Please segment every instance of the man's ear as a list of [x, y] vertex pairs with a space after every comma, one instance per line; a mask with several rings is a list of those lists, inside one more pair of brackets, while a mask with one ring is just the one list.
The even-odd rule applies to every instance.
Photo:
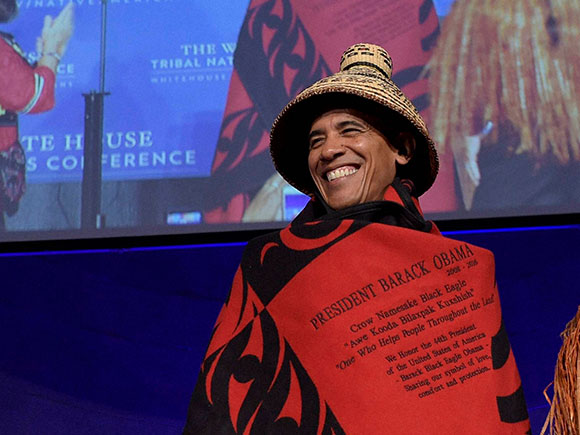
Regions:
[[411, 132], [400, 132], [397, 138], [397, 154], [395, 158], [397, 163], [401, 165], [404, 165], [408, 163], [414, 155], [416, 144], [414, 136]]

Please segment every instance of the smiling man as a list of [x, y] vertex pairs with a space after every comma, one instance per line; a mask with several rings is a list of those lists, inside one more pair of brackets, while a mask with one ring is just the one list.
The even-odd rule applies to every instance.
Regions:
[[[380, 126], [374, 127], [372, 118], [364, 113], [353, 109], [337, 109], [325, 113], [315, 120], [310, 130], [308, 164], [310, 173], [318, 191], [329, 206], [336, 210], [367, 202], [382, 200], [386, 190], [395, 178], [397, 165], [406, 165], [412, 156], [415, 144], [413, 137], [409, 132], [402, 132], [390, 140], [382, 133]], [[378, 125], [378, 119], [373, 121]]]
[[433, 184], [438, 170], [437, 151], [420, 114], [391, 79], [392, 61], [386, 50], [371, 44], [355, 44], [342, 55], [341, 71], [312, 85], [287, 104], [272, 126], [270, 151], [277, 170], [291, 184], [311, 197], [311, 201], [286, 229], [249, 241], [226, 303], [219, 315], [189, 408], [186, 433], [327, 434], [525, 434], [529, 425], [521, 383], [502, 320], [498, 292], [493, 275], [493, 256], [489, 251], [441, 236], [434, 224], [423, 219], [417, 198]]
[[340, 72], [320, 80], [302, 92], [285, 107], [274, 122], [271, 133], [271, 153], [276, 169], [290, 184], [314, 199], [311, 209], [321, 207], [326, 211], [343, 209], [355, 205], [383, 200], [389, 186], [397, 179], [407, 187], [402, 192], [407, 199], [417, 198], [432, 186], [437, 174], [439, 163], [435, 145], [429, 134], [424, 121], [413, 104], [391, 80], [392, 61], [386, 50], [371, 44], [356, 44], [343, 53]]

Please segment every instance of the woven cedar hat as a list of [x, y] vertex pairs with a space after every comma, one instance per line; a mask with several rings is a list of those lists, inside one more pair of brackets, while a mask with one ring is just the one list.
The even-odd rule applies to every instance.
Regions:
[[437, 175], [439, 164], [435, 145], [429, 134], [424, 121], [413, 104], [391, 80], [392, 68], [392, 60], [386, 50], [378, 46], [365, 43], [360, 43], [352, 46], [343, 53], [340, 64], [340, 72], [320, 80], [306, 89], [286, 105], [273, 123], [270, 138], [270, 151], [275, 167], [284, 179], [299, 190], [309, 195], [316, 190], [308, 168], [308, 134], [314, 120], [328, 110], [345, 108], [356, 109], [379, 117], [388, 128], [400, 131], [410, 131], [415, 135], [416, 147], [412, 160], [405, 166], [405, 176], [414, 182], [417, 196], [421, 195], [431, 187]]

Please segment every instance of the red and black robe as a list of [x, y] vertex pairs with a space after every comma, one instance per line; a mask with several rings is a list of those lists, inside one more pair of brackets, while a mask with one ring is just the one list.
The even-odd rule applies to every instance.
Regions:
[[286, 229], [249, 241], [227, 300], [220, 314], [191, 401], [185, 433], [292, 434], [528, 434], [530, 428], [521, 382], [502, 319], [492, 253], [476, 246], [443, 237], [432, 223], [425, 221], [407, 186], [396, 179], [382, 201], [362, 204], [339, 211], [328, 212], [314, 199]]

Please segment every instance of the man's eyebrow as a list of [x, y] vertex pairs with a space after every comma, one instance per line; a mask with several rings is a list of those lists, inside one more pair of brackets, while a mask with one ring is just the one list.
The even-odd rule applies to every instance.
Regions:
[[369, 126], [364, 122], [363, 122], [356, 120], [346, 120], [338, 123], [337, 126], [339, 129], [344, 128], [350, 126], [352, 126], [364, 128], [369, 128]]
[[[341, 129], [345, 128], [349, 126], [353, 126], [361, 128], [367, 129], [370, 127], [364, 122], [363, 122], [355, 120], [343, 120], [345, 121], [341, 121], [336, 124], [336, 128]], [[310, 139], [315, 136], [324, 134], [324, 133], [323, 129], [315, 129], [310, 132], [308, 138]]]
[[315, 129], [317, 130], [313, 130], [309, 133], [308, 138], [310, 139], [315, 136], [324, 134], [322, 129]]

